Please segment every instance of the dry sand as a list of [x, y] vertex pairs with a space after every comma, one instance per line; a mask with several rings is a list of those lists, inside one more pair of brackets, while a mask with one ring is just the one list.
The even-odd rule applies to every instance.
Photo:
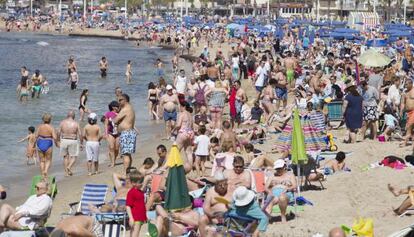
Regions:
[[[380, 143], [368, 140], [354, 144], [344, 144], [339, 142], [345, 135], [345, 129], [332, 132], [338, 140], [339, 150], [354, 152], [346, 160], [347, 167], [351, 168], [351, 172], [332, 175], [324, 182], [325, 190], [319, 191], [306, 191], [301, 194], [314, 203], [314, 206], [305, 206], [304, 211], [298, 213], [295, 219], [291, 220], [285, 225], [278, 222], [271, 224], [264, 236], [310, 236], [318, 232], [326, 235], [331, 228], [344, 224], [350, 226], [355, 218], [362, 217], [373, 218], [375, 235], [380, 237], [385, 236], [413, 223], [414, 218], [408, 216], [401, 218], [395, 216], [392, 211], [392, 207], [397, 207], [406, 197], [395, 198], [387, 189], [387, 182], [402, 187], [412, 184], [411, 179], [414, 171], [412, 167], [401, 170], [394, 170], [382, 167], [363, 171], [362, 167], [382, 159], [385, 155], [395, 155], [401, 157], [411, 153], [411, 147], [399, 148], [397, 142]], [[60, 220], [60, 214], [68, 211], [68, 203], [79, 200], [84, 184], [89, 183], [105, 183], [112, 186], [111, 175], [113, 171], [120, 171], [122, 167], [118, 166], [113, 170], [108, 169], [103, 163], [103, 173], [90, 177], [85, 175], [66, 178], [58, 177], [58, 186], [59, 192], [54, 201], [54, 208], [47, 224], [54, 225]], [[154, 140], [146, 144], [138, 143], [134, 161], [134, 165], [141, 163], [143, 157], [156, 157], [155, 148], [160, 142], [170, 146], [169, 142]], [[256, 146], [264, 151], [270, 151], [277, 135], [271, 135], [272, 139], [268, 140], [265, 144]], [[251, 99], [254, 94], [251, 84], [243, 80], [243, 86], [247, 91]], [[14, 205], [20, 204], [25, 200], [13, 199], [7, 201]], [[275, 160], [280, 155], [268, 153]], [[227, 56], [228, 47], [223, 47], [223, 51]], [[145, 225], [141, 232], [143, 237], [146, 231]], [[192, 52], [199, 54], [202, 49], [197, 49]], [[213, 56], [215, 52], [213, 49], [209, 51]], [[101, 157], [101, 160], [106, 160], [106, 157]]]

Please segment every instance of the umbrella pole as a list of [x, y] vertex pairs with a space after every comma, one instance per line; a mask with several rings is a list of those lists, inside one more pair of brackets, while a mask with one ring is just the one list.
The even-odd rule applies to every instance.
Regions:
[[298, 162], [297, 167], [297, 172], [298, 176], [297, 178], [298, 182], [297, 180], [298, 184], [298, 196], [300, 196], [300, 192], [302, 180], [300, 173], [300, 165]]

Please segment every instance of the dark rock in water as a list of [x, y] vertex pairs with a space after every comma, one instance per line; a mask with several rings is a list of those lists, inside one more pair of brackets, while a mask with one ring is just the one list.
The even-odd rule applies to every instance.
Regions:
[[168, 45], [160, 44], [157, 46], [161, 48], [161, 49], [170, 50], [175, 50], [176, 48], [176, 47], [172, 45]]
[[188, 60], [192, 62], [194, 62], [198, 60], [199, 58], [195, 56], [191, 55], [181, 55], [180, 57], [186, 60]]

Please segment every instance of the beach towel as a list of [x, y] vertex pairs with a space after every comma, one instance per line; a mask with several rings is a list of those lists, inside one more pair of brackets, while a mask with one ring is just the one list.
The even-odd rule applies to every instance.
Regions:
[[[48, 178], [48, 182], [49, 188], [48, 195], [52, 198], [54, 198], [57, 194], [57, 187], [56, 180], [54, 176], [49, 176]], [[36, 193], [36, 185], [43, 180], [43, 177], [41, 175], [37, 175], [32, 178], [31, 190], [30, 188], [29, 196], [35, 195]]]
[[[326, 146], [323, 133], [319, 132], [317, 128], [314, 127], [309, 119], [301, 119], [302, 127], [305, 139], [305, 151], [319, 151], [325, 148]], [[285, 127], [282, 132], [279, 136], [276, 141], [275, 148], [281, 151], [288, 151], [291, 149], [293, 125], [292, 119]]]
[[254, 177], [255, 189], [254, 191], [257, 193], [261, 193], [265, 191], [265, 173], [262, 171], [251, 171]]
[[[289, 206], [288, 205], [286, 213], [287, 211], [287, 213], [292, 212], [304, 211], [304, 207], [302, 206], [298, 206], [297, 205], [296, 210], [294, 206]], [[278, 205], [275, 205], [272, 209], [272, 214], [279, 214], [281, 213], [280, 209]]]

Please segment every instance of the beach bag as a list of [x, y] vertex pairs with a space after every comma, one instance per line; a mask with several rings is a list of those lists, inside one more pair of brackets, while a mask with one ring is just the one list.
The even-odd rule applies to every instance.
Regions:
[[194, 96], [197, 105], [199, 106], [206, 105], [205, 100], [205, 89], [207, 85], [205, 85], [201, 88], [199, 84], [198, 85], [198, 90], [196, 91], [195, 98]]

